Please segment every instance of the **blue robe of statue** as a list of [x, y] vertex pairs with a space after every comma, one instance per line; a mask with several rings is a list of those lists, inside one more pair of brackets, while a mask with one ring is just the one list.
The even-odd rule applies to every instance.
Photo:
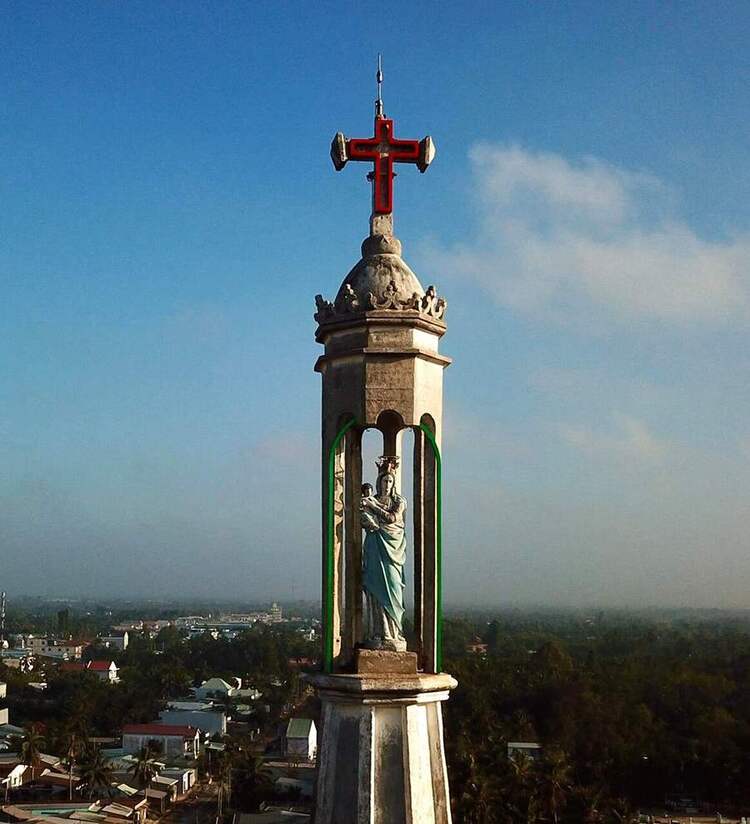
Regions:
[[397, 494], [392, 494], [388, 517], [381, 513], [368, 511], [366, 515], [367, 531], [363, 545], [363, 588], [368, 596], [374, 599], [398, 630], [400, 636], [403, 631], [404, 595], [405, 584], [404, 567], [406, 556], [406, 541], [404, 521], [404, 514], [406, 507], [406, 500]]

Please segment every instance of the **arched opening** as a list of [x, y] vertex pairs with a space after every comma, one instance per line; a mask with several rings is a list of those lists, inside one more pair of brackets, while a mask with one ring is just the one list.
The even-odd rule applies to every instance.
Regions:
[[378, 460], [382, 455], [400, 458], [396, 476], [396, 490], [406, 501], [404, 524], [407, 546], [407, 559], [404, 568], [404, 632], [410, 649], [417, 653], [419, 668], [429, 672], [438, 671], [440, 664], [441, 627], [440, 608], [440, 458], [435, 436], [435, 425], [432, 416], [423, 415], [419, 426], [405, 427], [402, 416], [388, 409], [380, 414], [376, 426], [362, 430], [351, 418], [343, 424], [331, 446], [328, 478], [329, 502], [326, 532], [328, 536], [326, 607], [326, 670], [348, 667], [355, 658], [355, 651], [367, 638], [367, 618], [363, 594], [363, 536], [360, 506], [365, 483], [372, 487], [368, 494], [377, 493]]

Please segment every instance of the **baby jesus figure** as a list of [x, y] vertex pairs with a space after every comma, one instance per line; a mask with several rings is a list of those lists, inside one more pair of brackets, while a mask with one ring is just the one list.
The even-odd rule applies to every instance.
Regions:
[[378, 522], [370, 508], [371, 503], [373, 503], [373, 486], [368, 483], [364, 483], [361, 487], [360, 516], [361, 526], [367, 532], [371, 532], [377, 530], [379, 526]]

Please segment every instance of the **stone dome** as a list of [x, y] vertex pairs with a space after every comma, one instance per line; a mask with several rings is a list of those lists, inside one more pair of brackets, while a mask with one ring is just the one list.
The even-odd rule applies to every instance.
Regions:
[[397, 238], [386, 235], [374, 235], [365, 239], [362, 245], [362, 258], [347, 275], [338, 291], [334, 304], [338, 308], [344, 301], [349, 286], [358, 299], [360, 306], [368, 306], [368, 297], [371, 293], [379, 299], [393, 281], [401, 299], [411, 298], [415, 293], [421, 297], [425, 291], [416, 275], [401, 257], [401, 243]]

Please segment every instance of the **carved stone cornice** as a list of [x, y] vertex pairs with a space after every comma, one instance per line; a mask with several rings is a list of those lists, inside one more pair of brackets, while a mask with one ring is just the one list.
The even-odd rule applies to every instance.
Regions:
[[371, 311], [414, 312], [442, 322], [448, 305], [447, 301], [438, 295], [434, 286], [430, 285], [424, 293], [415, 292], [408, 296], [402, 295], [395, 280], [391, 279], [379, 295], [369, 292], [363, 304], [349, 283], [344, 285], [341, 292], [335, 303], [324, 299], [321, 295], [316, 295], [315, 299], [317, 310], [313, 318], [321, 325], [342, 321], [349, 316], [360, 315]]

